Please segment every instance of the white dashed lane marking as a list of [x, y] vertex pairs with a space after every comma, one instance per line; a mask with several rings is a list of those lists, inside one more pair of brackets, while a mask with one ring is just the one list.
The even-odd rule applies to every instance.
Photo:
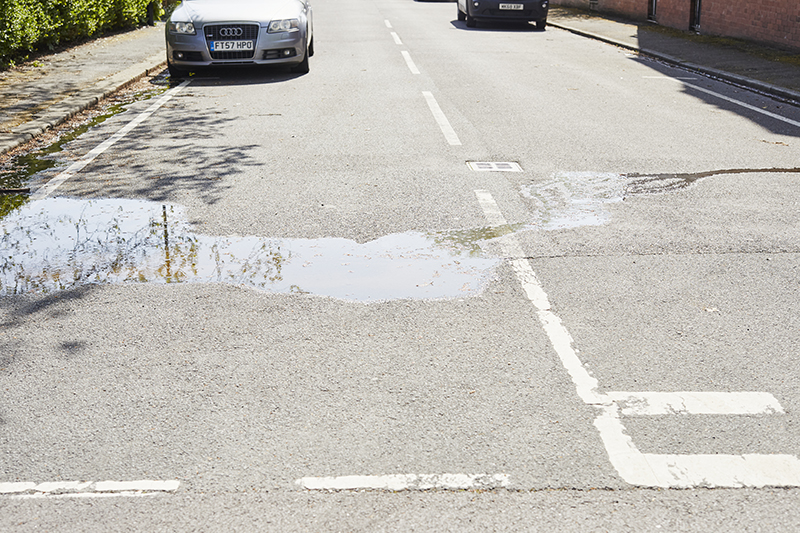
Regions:
[[[599, 392], [597, 380], [590, 375], [578, 357], [573, 340], [559, 317], [551, 311], [548, 297], [525, 256], [516, 237], [512, 234], [503, 238], [503, 253], [510, 258], [511, 264], [529, 300], [533, 303], [541, 323], [562, 363], [575, 383], [578, 395], [585, 402], [596, 407], [601, 411], [594, 424], [598, 430], [612, 464], [626, 482], [639, 486], [685, 488], [697, 486], [726, 487], [800, 486], [800, 461], [796, 456], [777, 454], [772, 455], [752, 454], [735, 455], [711, 454], [674, 455], [641, 453], [626, 432], [620, 416], [646, 416], [678, 414], [730, 415], [779, 414], [784, 412], [778, 401], [770, 394], [762, 392]], [[478, 189], [475, 193], [489, 223], [494, 226], [507, 226], [506, 221], [490, 193]]]
[[422, 93], [436, 121], [449, 144], [453, 146], [460, 145], [462, 144], [436, 100], [432, 93], [424, 90]]
[[98, 482], [70, 481], [48, 482], [37, 483], [31, 482], [14, 482], [0, 483], [0, 494], [24, 497], [92, 497], [117, 496], [138, 496], [177, 491], [181, 483], [176, 480], [138, 480], [136, 481], [104, 481]]
[[405, 51], [401, 51], [401, 54], [405, 60], [408, 67], [412, 74], [420, 74], [419, 70], [410, 56], [409, 52]]

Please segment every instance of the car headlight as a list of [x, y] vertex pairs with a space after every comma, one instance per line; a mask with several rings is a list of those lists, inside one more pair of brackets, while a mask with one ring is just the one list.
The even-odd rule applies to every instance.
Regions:
[[268, 33], [275, 33], [297, 31], [299, 30], [299, 19], [284, 19], [282, 20], [274, 20], [270, 22], [268, 29]]
[[171, 33], [180, 34], [191, 35], [195, 35], [196, 31], [194, 26], [192, 22], [170, 22], [169, 29]]

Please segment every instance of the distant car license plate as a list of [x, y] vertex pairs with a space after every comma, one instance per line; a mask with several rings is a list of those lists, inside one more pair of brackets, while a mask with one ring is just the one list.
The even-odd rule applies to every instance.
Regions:
[[254, 45], [253, 41], [212, 41], [210, 48], [212, 52], [225, 51], [249, 51], [254, 49]]
[[504, 10], [523, 10], [523, 4], [508, 4], [502, 3], [500, 4], [499, 5], [499, 9]]

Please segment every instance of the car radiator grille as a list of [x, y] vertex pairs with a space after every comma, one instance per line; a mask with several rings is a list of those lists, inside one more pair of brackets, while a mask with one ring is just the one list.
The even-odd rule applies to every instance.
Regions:
[[[249, 59], [253, 58], [260, 25], [254, 24], [224, 24], [220, 25], [208, 25], [204, 27], [204, 33], [210, 51], [210, 41], [244, 41], [248, 40], [253, 41], [253, 50], [241, 51], [232, 51], [210, 52], [212, 59], [217, 60], [240, 59]], [[234, 37], [220, 35], [223, 29], [241, 30], [241, 34]]]

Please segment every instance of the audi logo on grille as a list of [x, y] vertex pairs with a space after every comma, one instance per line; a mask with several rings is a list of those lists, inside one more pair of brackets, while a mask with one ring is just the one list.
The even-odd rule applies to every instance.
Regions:
[[242, 35], [244, 31], [240, 28], [233, 27], [227, 28], [228, 27], [219, 29], [219, 35], [225, 37], [237, 37]]

